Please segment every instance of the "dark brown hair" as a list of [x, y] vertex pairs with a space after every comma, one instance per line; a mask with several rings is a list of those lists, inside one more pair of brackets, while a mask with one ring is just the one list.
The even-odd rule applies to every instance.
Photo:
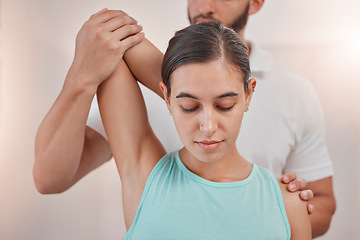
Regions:
[[192, 63], [205, 63], [217, 60], [224, 59], [243, 74], [244, 88], [246, 92], [248, 89], [247, 85], [250, 73], [249, 59], [246, 46], [235, 32], [219, 23], [213, 22], [208, 22], [206, 23], [201, 23], [190, 26], [177, 32], [173, 38], [169, 41], [169, 45], [165, 54], [162, 66], [162, 81], [166, 84], [168, 91], [168, 96], [170, 96], [171, 91], [170, 82], [172, 73], [181, 65]]

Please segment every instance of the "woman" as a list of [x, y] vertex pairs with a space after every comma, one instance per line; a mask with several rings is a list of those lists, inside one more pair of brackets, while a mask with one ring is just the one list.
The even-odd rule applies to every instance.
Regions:
[[250, 71], [246, 47], [233, 31], [217, 23], [204, 23], [191, 26], [180, 31], [171, 39], [163, 61], [161, 89], [181, 140], [184, 146], [181, 150], [166, 154], [164, 148], [154, 134], [148, 122], [145, 105], [137, 83], [124, 62], [120, 64], [114, 75], [121, 75], [122, 79], [110, 78], [101, 85], [98, 91], [99, 105], [105, 128], [121, 179], [122, 185], [125, 222], [128, 232], [124, 239], [311, 239], [310, 222], [306, 208], [306, 203], [302, 203], [296, 194], [289, 193], [268, 171], [247, 161], [238, 153], [235, 143], [239, 133], [242, 119], [249, 106], [256, 84], [256, 79], [248, 80]]

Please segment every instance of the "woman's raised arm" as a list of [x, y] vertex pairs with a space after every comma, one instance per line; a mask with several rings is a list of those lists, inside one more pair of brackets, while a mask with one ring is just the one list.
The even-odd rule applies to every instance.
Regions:
[[140, 201], [145, 184], [148, 177], [153, 168], [161, 157], [165, 154], [165, 150], [153, 132], [149, 124], [145, 104], [141, 92], [137, 83], [124, 61], [121, 61], [119, 65], [111, 77], [100, 85], [98, 91], [98, 98], [100, 111], [102, 119], [112, 152], [121, 178], [125, 221], [127, 228], [129, 228], [135, 216], [138, 205]]

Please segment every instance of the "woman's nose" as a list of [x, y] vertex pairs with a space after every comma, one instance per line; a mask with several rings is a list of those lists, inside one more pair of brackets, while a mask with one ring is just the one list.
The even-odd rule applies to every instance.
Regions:
[[205, 111], [202, 118], [203, 118], [200, 122], [200, 131], [209, 136], [213, 135], [218, 128], [218, 125], [215, 117], [213, 112], [211, 111]]

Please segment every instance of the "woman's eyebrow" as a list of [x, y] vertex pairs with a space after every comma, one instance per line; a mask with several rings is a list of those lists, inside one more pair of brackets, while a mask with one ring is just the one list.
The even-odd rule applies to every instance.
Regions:
[[215, 98], [222, 98], [229, 97], [238, 96], [239, 94], [235, 92], [229, 92], [222, 94]]
[[198, 98], [192, 95], [187, 93], [182, 92], [175, 97], [177, 98], [190, 98], [198, 100]]
[[[224, 98], [227, 97], [231, 97], [238, 96], [239, 94], [235, 92], [229, 92], [222, 94], [216, 97], [216, 99]], [[182, 92], [175, 97], [177, 98], [190, 98], [194, 99], [199, 100], [198, 98], [188, 93]]]

